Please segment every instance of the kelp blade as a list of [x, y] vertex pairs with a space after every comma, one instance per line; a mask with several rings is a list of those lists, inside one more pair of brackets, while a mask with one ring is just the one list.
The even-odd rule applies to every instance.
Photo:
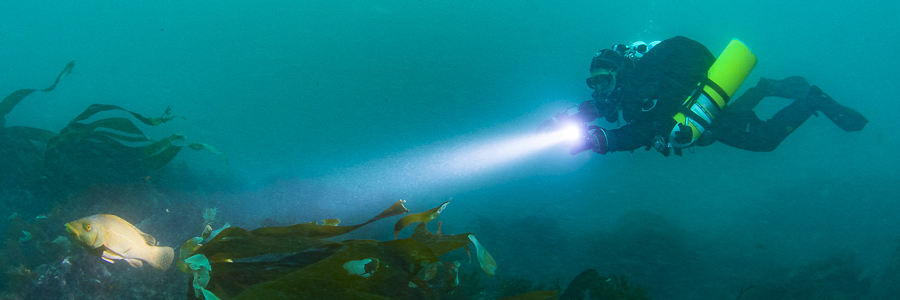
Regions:
[[88, 119], [98, 113], [113, 110], [120, 110], [129, 113], [138, 120], [147, 125], [156, 126], [173, 119], [178, 116], [169, 115], [170, 110], [169, 107], [161, 118], [151, 118], [145, 117], [139, 114], [115, 105], [97, 104], [92, 104], [87, 109], [74, 119], [70, 121], [70, 124], [82, 121]]
[[335, 242], [315, 238], [295, 237], [274, 237], [258, 235], [248, 230], [238, 227], [230, 227], [223, 230], [210, 241], [199, 248], [195, 253], [202, 254], [208, 257], [210, 261], [217, 262], [250, 257], [273, 253], [291, 253], [324, 246]]
[[347, 226], [320, 225], [312, 223], [304, 223], [283, 227], [265, 227], [253, 230], [252, 232], [258, 235], [275, 237], [282, 236], [288, 236], [310, 238], [330, 238], [348, 233], [358, 228], [384, 218], [404, 214], [409, 211], [403, 204], [404, 200], [398, 200], [394, 204], [366, 222], [357, 225]]
[[[476, 243], [482, 261], [487, 256], [487, 262], [482, 262], [482, 267], [490, 266], [490, 275], [497, 265], [471, 234], [445, 235], [432, 233], [427, 230], [425, 221], [418, 224], [410, 238], [380, 242], [373, 240], [349, 240], [338, 242], [322, 240], [383, 218], [407, 212], [401, 200], [363, 224], [348, 226], [317, 225], [313, 222], [284, 227], [261, 228], [252, 231], [235, 227], [225, 229], [195, 251], [210, 258], [212, 270], [207, 288], [223, 299], [437, 299], [436, 291], [449, 291], [459, 284], [458, 275], [459, 263], [440, 261], [440, 256], [453, 250], [465, 247], [471, 242]], [[415, 220], [432, 220], [446, 206], [446, 202], [437, 208], [419, 214]], [[260, 256], [274, 253], [295, 253], [288, 256]], [[325, 219], [323, 223], [332, 224], [337, 219]], [[332, 232], [329, 228], [342, 228]]]
[[396, 239], [400, 231], [408, 226], [413, 223], [417, 222], [421, 222], [425, 223], [438, 217], [443, 210], [448, 205], [449, 201], [447, 201], [436, 207], [427, 211], [409, 215], [404, 217], [397, 221], [394, 228], [394, 236]]
[[230, 259], [238, 259], [272, 253], [285, 253], [298, 252], [308, 249], [324, 246], [335, 242], [321, 240], [348, 233], [360, 227], [384, 218], [401, 214], [408, 212], [401, 200], [396, 202], [377, 216], [361, 224], [350, 226], [321, 225], [305, 223], [284, 227], [265, 227], [256, 229], [252, 231], [237, 227], [230, 227], [224, 230], [209, 242], [198, 249], [197, 253], [204, 254], [212, 261], [218, 262]]
[[[438, 261], [437, 257], [421, 244], [411, 239], [403, 239], [384, 242], [369, 240], [356, 240], [344, 242], [345, 247], [336, 253], [314, 264], [275, 280], [254, 285], [232, 299], [406, 299], [419, 292], [409, 287], [409, 283], [422, 268], [429, 263]], [[376, 258], [380, 266], [366, 278], [349, 272], [343, 267], [346, 262]]]
[[[26, 97], [39, 89], [21, 89], [16, 91], [15, 91], [0, 101], [0, 118], [3, 118], [7, 114], [19, 103]], [[52, 91], [55, 88], [62, 78], [71, 73], [74, 66], [74, 60], [68, 63], [63, 70], [57, 77], [54, 83], [49, 87], [39, 90], [44, 92]]]

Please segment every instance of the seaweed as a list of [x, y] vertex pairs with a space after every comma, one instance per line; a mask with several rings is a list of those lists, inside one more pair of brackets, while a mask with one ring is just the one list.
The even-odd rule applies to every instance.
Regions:
[[256, 256], [273, 253], [280, 253], [297, 252], [313, 248], [325, 246], [334, 242], [323, 239], [348, 233], [360, 227], [383, 218], [408, 212], [401, 199], [377, 216], [364, 223], [351, 226], [333, 226], [304, 223], [283, 227], [263, 227], [252, 231], [237, 227], [228, 227], [218, 234], [209, 242], [200, 247], [195, 253], [206, 255], [212, 262], [224, 262], [230, 260]]
[[[49, 130], [22, 126], [5, 127], [5, 116], [28, 96], [37, 91], [50, 92], [74, 69], [74, 61], [70, 61], [58, 76], [52, 85], [43, 89], [18, 89], [0, 101], [0, 146], [3, 156], [18, 158], [4, 160], [0, 166], [5, 170], [13, 170], [8, 175], [11, 186], [28, 186], [39, 184], [46, 188], [76, 190], [97, 182], [114, 183], [140, 180], [148, 176], [150, 171], [160, 169], [173, 159], [184, 146], [185, 135], [174, 134], [159, 140], [150, 139], [139, 129], [134, 121], [150, 126], [158, 126], [177, 117], [168, 107], [160, 118], [149, 118], [115, 105], [92, 104], [57, 133]], [[132, 118], [110, 117], [88, 122], [94, 115], [114, 111], [125, 111]], [[206, 149], [221, 156], [227, 165], [227, 158], [212, 146], [196, 142], [185, 145], [196, 150]]]
[[[187, 266], [186, 256], [194, 260], [201, 256], [209, 260], [208, 283], [194, 286], [188, 294], [188, 298], [199, 298], [204, 290], [212, 293], [209, 297], [234, 299], [433, 299], [453, 291], [460, 283], [458, 273], [459, 263], [440, 260], [440, 256], [454, 250], [468, 247], [472, 234], [443, 235], [439, 227], [436, 233], [429, 232], [424, 223], [437, 217], [448, 202], [425, 212], [409, 215], [397, 221], [394, 228], [398, 231], [415, 222], [420, 222], [409, 238], [385, 241], [367, 240], [353, 240], [335, 241], [329, 240], [376, 221], [408, 212], [401, 199], [367, 222], [350, 226], [339, 226], [337, 218], [322, 220], [323, 225], [312, 222], [280, 227], [266, 227], [250, 230], [237, 227], [226, 228], [203, 244], [197, 242], [198, 237], [185, 242], [181, 258]], [[196, 278], [207, 278], [202, 268], [179, 268]]]
[[[355, 239], [339, 241], [330, 240], [378, 220], [407, 213], [402, 199], [366, 222], [350, 226], [338, 226], [338, 218], [278, 227], [266, 227], [250, 230], [237, 227], [228, 227], [215, 234], [205, 244], [203, 236], [188, 240], [182, 248], [180, 269], [190, 275], [191, 285], [187, 299], [478, 299], [540, 300], [563, 299], [610, 299], [649, 300], [646, 290], [619, 277], [608, 278], [600, 276], [592, 269], [582, 272], [560, 296], [559, 284], [553, 289], [546, 289], [543, 284], [536, 285], [523, 278], [513, 276], [488, 290], [482, 274], [493, 275], [497, 264], [471, 233], [443, 234], [440, 220], [434, 233], [427, 229], [427, 222], [436, 219], [447, 206], [447, 201], [430, 210], [405, 216], [394, 224], [394, 233], [418, 222], [409, 237], [385, 241]], [[471, 259], [470, 244], [475, 246], [481, 257], [477, 266], [472, 266], [468, 272], [460, 272], [460, 262], [442, 261], [442, 256], [455, 250], [465, 249]], [[189, 260], [202, 262], [190, 267]]]
[[[115, 105], [93, 104], [74, 119], [56, 135], [48, 140], [45, 155], [48, 177], [57, 182], [72, 182], [71, 178], [78, 178], [80, 182], [74, 182], [75, 188], [96, 182], [114, 182], [140, 180], [149, 175], [151, 171], [161, 168], [174, 158], [185, 145], [178, 144], [186, 139], [184, 135], [174, 134], [159, 140], [149, 139], [130, 118], [114, 117], [107, 118], [85, 123], [95, 115], [106, 112], [121, 111], [128, 113], [133, 119], [150, 126], [159, 126], [179, 116], [171, 115], [171, 109], [167, 108], [161, 117], [149, 118]], [[190, 143], [189, 147], [196, 150], [207, 149], [222, 156], [214, 147], [200, 143]]]
[[[74, 67], [74, 61], [70, 61], [59, 74], [52, 85], [46, 88], [38, 90], [39, 89], [21, 89], [16, 91], [5, 97], [3, 101], [0, 101], [0, 119], [2, 119], [20, 102], [26, 97], [36, 91], [48, 92], [54, 90], [60, 80], [71, 73]], [[4, 123], [0, 123], [1, 128]]]
[[450, 201], [447, 201], [436, 207], [427, 211], [409, 215], [402, 218], [395, 224], [394, 231], [394, 238], [398, 238], [397, 237], [400, 231], [408, 226], [413, 223], [420, 222], [423, 224], [438, 217], [442, 211], [446, 208]]
[[[20, 89], [13, 92], [0, 101], [0, 157], [4, 157], [0, 162], [0, 169], [4, 170], [0, 174], [0, 189], [9, 196], [19, 194], [16, 196], [28, 197], [31, 191], [35, 190], [35, 184], [43, 175], [44, 166], [43, 151], [43, 145], [57, 133], [48, 130], [29, 127], [16, 126], [10, 127], [5, 127], [5, 116], [26, 97], [35, 92], [51, 92], [66, 75], [70, 74], [75, 63], [71, 60], [59, 74], [53, 84], [43, 89]], [[13, 207], [13, 211], [20, 211], [19, 207]], [[15, 205], [15, 203], [6, 203], [10, 205]]]

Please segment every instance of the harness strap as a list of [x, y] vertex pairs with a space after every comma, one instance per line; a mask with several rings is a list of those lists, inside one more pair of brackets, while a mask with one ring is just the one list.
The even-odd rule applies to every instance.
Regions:
[[709, 128], [710, 124], [697, 114], [690, 110], [690, 106], [693, 106], [701, 95], [705, 95], [719, 111], [725, 107], [720, 107], [717, 102], [713, 101], [711, 96], [703, 90], [703, 86], [707, 86], [711, 88], [727, 103], [731, 100], [726, 92], [717, 84], [707, 77], [703, 77], [701, 80], [701, 84], [698, 85], [699, 91], [694, 93], [686, 102], [684, 105], [678, 107], [678, 111], [684, 114], [688, 118], [696, 122], [705, 128]]
[[678, 108], [678, 112], [680, 112], [684, 114], [687, 118], [695, 122], [700, 124], [703, 128], [707, 128], [708, 129], [710, 125], [711, 124], [707, 122], [701, 117], [687, 107], [683, 106], [679, 106]]
[[[707, 86], [708, 86], [718, 93], [723, 100], [726, 104], [731, 101], [730, 100], [730, 96], [719, 85], [707, 77], [703, 77], [700, 82]], [[719, 107], [717, 108], [721, 109], [724, 107]]]

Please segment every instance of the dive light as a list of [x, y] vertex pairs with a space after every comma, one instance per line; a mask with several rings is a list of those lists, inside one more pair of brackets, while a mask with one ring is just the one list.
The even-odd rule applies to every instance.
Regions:
[[596, 144], [592, 139], [589, 128], [586, 123], [577, 116], [577, 114], [569, 115], [566, 110], [555, 114], [554, 118], [546, 121], [539, 125], [538, 129], [552, 134], [552, 139], [561, 139], [570, 149], [570, 153], [575, 154], [592, 148]]

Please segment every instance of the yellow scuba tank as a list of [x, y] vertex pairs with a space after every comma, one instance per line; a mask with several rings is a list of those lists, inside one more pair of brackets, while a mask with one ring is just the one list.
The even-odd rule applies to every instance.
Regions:
[[709, 69], [707, 77], [709, 81], [699, 82], [696, 90], [684, 101], [682, 109], [673, 117], [676, 123], [670, 134], [668, 141], [669, 147], [676, 149], [676, 153], [680, 153], [680, 149], [692, 145], [706, 130], [709, 125], [727, 103], [746, 78], [757, 63], [757, 59], [747, 46], [737, 39], [733, 39]]

